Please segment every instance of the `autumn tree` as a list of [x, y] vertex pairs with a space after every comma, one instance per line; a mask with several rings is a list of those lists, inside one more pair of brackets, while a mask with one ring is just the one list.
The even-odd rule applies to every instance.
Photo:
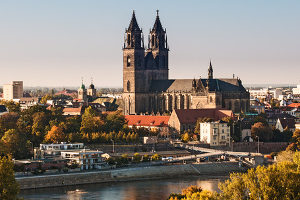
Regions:
[[11, 101], [2, 100], [1, 102], [0, 100], [0, 104], [2, 105], [6, 105], [5, 106], [9, 111], [10, 112], [20, 113], [21, 109], [20, 108], [20, 104], [11, 100]]
[[43, 96], [40, 101], [42, 104], [47, 104], [47, 100], [51, 100], [53, 97], [51, 95], [47, 94], [48, 95]]
[[46, 125], [50, 122], [49, 121], [45, 113], [43, 112], [37, 112], [32, 115], [33, 120], [32, 129], [32, 141], [33, 141], [35, 146], [39, 145], [43, 140], [44, 139], [45, 129]]
[[47, 135], [45, 137], [45, 141], [51, 143], [56, 143], [65, 142], [66, 140], [65, 134], [63, 132], [62, 128], [55, 126], [53, 126], [50, 131], [48, 131]]
[[6, 131], [3, 137], [1, 138], [0, 143], [1, 149], [5, 155], [12, 154], [14, 158], [19, 159], [21, 159], [26, 158], [29, 154], [30, 144], [26, 137], [23, 133], [18, 133], [15, 129], [11, 129], [7, 131]]
[[297, 162], [297, 156], [295, 156], [295, 160], [291, 162], [289, 161], [280, 162], [266, 167], [264, 166], [259, 166], [256, 168], [251, 169], [246, 173], [234, 173], [230, 175], [230, 179], [219, 185], [219, 187], [221, 190], [220, 199], [230, 199], [234, 200], [247, 199], [282, 199], [289, 200], [300, 199], [300, 195], [299, 191], [300, 185], [300, 172], [298, 169], [299, 165]]
[[256, 137], [258, 136], [260, 141], [266, 142], [271, 140], [272, 138], [272, 130], [269, 126], [262, 123], [262, 122], [258, 122], [254, 124], [251, 128], [251, 134], [253, 139], [255, 140], [259, 139]]
[[7, 200], [14, 200], [18, 199], [19, 187], [18, 183], [16, 182], [14, 174], [13, 167], [12, 157], [10, 156], [2, 156], [4, 157], [0, 157], [0, 199]]
[[0, 137], [7, 131], [10, 129], [16, 129], [16, 124], [18, 120], [19, 116], [19, 114], [15, 113], [11, 112], [13, 113], [7, 113], [1, 116], [0, 119]]

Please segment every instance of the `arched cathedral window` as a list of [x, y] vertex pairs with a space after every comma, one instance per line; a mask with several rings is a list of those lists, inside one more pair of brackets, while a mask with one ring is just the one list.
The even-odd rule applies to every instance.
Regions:
[[153, 48], [154, 46], [155, 42], [154, 44], [155, 41], [154, 40], [154, 35], [152, 35], [151, 43]]
[[131, 38], [129, 33], [127, 36], [127, 43], [129, 47], [131, 43]]
[[127, 84], [127, 91], [130, 92], [131, 90], [130, 81], [128, 79]]

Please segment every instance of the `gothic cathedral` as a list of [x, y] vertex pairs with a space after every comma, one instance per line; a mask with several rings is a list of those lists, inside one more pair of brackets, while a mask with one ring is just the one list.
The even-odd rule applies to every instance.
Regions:
[[128, 28], [125, 32], [123, 51], [123, 90], [124, 114], [154, 114], [167, 112], [171, 112], [175, 109], [221, 108], [233, 110], [235, 112], [248, 112], [250, 105], [250, 95], [243, 86], [241, 80], [237, 78], [227, 79], [213, 79], [213, 69], [210, 61], [208, 71], [208, 75], [207, 79], [169, 79], [168, 54], [169, 51], [166, 32], [163, 28], [157, 10], [157, 15], [154, 25], [149, 34], [148, 41], [147, 50], [145, 50], [143, 33], [139, 27], [134, 12], [133, 12], [131, 21]]

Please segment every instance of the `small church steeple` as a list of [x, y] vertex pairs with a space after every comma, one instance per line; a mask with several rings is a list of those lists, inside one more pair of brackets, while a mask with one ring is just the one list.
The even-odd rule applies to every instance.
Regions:
[[211, 59], [210, 62], [208, 70], [208, 79], [213, 79], [213, 70], [211, 62]]

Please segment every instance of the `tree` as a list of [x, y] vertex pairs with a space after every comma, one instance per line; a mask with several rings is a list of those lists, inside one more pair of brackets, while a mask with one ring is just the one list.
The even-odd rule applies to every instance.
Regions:
[[106, 116], [105, 121], [105, 130], [106, 132], [110, 132], [113, 131], [118, 132], [122, 129], [126, 122], [125, 120], [125, 116], [119, 111], [115, 111], [115, 112], [110, 113]]
[[0, 119], [0, 137], [7, 131], [10, 129], [16, 129], [16, 124], [19, 118], [19, 115], [17, 113], [11, 112], [13, 113], [7, 113], [1, 116]]
[[1, 106], [2, 105], [6, 105], [5, 106], [9, 111], [10, 112], [20, 113], [21, 109], [20, 108], [20, 104], [15, 102], [11, 100], [12, 101], [7, 101], [4, 100], [0, 101]]
[[32, 115], [33, 119], [32, 130], [32, 141], [33, 141], [35, 146], [39, 145], [43, 140], [44, 139], [45, 129], [46, 126], [49, 122], [49, 120], [44, 112], [37, 112]]
[[65, 142], [66, 138], [64, 133], [63, 132], [62, 128], [55, 126], [53, 126], [50, 131], [48, 131], [47, 135], [45, 137], [45, 141], [48, 142], [54, 143]]
[[161, 155], [157, 154], [154, 154], [152, 157], [152, 161], [156, 161], [161, 160]]
[[186, 143], [186, 142], [190, 141], [190, 137], [188, 132], [185, 132], [182, 136], [182, 138], [181, 136], [182, 141]]
[[29, 155], [29, 151], [30, 145], [28, 140], [27, 142], [26, 136], [22, 133], [18, 133], [15, 129], [11, 129], [7, 131], [6, 131], [4, 135], [1, 139], [0, 142], [0, 146], [2, 146], [2, 150], [5, 155], [11, 154], [14, 158], [19, 159], [21, 159], [25, 158]]
[[14, 175], [12, 157], [10, 156], [2, 156], [4, 157], [0, 157], [0, 199], [7, 200], [14, 200], [19, 198], [17, 198], [19, 191], [19, 186], [15, 179]]
[[135, 153], [133, 156], [132, 162], [133, 161], [135, 163], [136, 163], [140, 162], [142, 157], [139, 153]]
[[285, 200], [299, 199], [300, 195], [299, 191], [300, 185], [299, 178], [300, 180], [300, 174], [298, 170], [297, 172], [298, 164], [295, 162], [285, 161], [270, 165], [267, 167], [263, 166], [259, 166], [255, 169], [250, 169], [246, 174], [239, 173], [235, 173], [231, 174], [230, 179], [219, 185], [222, 192], [220, 194], [221, 199], [230, 199], [234, 200], [247, 199], [287, 199]]
[[298, 129], [296, 129], [293, 134], [292, 139], [293, 144], [292, 142], [293, 145], [294, 143], [294, 152], [296, 150], [300, 150], [300, 130]]
[[99, 118], [101, 117], [96, 116], [96, 112], [91, 108], [93, 107], [88, 107], [85, 111], [83, 115], [82, 114], [82, 119], [80, 131], [83, 133], [90, 133], [100, 131], [101, 126], [103, 125], [103, 121]]
[[257, 136], [258, 136], [260, 141], [267, 142], [271, 140], [272, 138], [272, 132], [271, 128], [267, 125], [266, 125], [261, 122], [258, 122], [254, 124], [251, 128], [251, 134], [253, 139], [256, 140], [257, 140]]
[[47, 104], [47, 100], [51, 100], [52, 98], [52, 96], [48, 94], [42, 97], [40, 102], [43, 104]]

